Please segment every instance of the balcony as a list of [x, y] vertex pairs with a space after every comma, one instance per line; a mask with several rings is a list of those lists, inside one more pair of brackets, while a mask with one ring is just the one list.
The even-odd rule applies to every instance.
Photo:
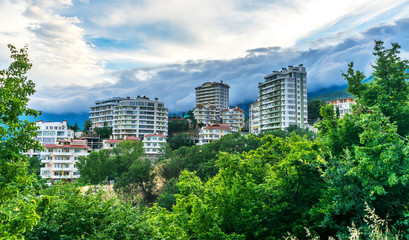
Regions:
[[69, 175], [61, 176], [56, 176], [54, 175], [49, 178], [56, 179], [72, 179], [75, 178]]
[[72, 160], [53, 160], [53, 163], [71, 163], [74, 161]]
[[53, 155], [56, 156], [71, 156], [74, 154], [70, 152], [53, 152]]

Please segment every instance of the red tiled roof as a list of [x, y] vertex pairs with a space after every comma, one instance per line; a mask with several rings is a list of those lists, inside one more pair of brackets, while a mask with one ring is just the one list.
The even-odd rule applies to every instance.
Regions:
[[111, 139], [106, 141], [104, 142], [106, 143], [118, 143], [123, 141], [124, 140], [116, 139]]
[[139, 137], [129, 136], [125, 139], [130, 140], [136, 141], [140, 140]]
[[226, 125], [228, 126], [211, 126], [204, 128], [207, 129], [212, 129], [227, 130], [231, 130], [230, 126]]
[[239, 107], [237, 106], [232, 110], [236, 110], [241, 111], [245, 113], [246, 112]]
[[161, 134], [148, 134], [144, 136], [146, 137], [157, 136], [165, 138], [167, 137]]
[[85, 145], [60, 145], [52, 144], [48, 144], [43, 147], [48, 148], [90, 148], [89, 146]]
[[205, 106], [201, 104], [197, 104], [199, 105], [196, 105], [196, 108], [200, 107], [204, 107]]

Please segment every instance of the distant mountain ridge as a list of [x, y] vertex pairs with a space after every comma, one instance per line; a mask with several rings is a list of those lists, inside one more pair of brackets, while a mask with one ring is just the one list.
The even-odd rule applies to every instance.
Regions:
[[318, 95], [313, 96], [308, 98], [309, 101], [316, 100], [318, 99], [319, 100], [329, 101], [337, 99], [353, 97], [350, 93], [345, 90], [338, 90], [340, 91], [328, 92]]
[[[76, 122], [81, 129], [85, 121], [89, 118], [89, 112], [75, 113], [60, 113], [62, 114], [55, 113], [43, 112], [41, 116], [37, 117], [36, 119], [32, 118], [24, 118], [33, 121], [37, 121], [39, 120], [55, 122], [61, 122], [66, 119], [69, 125], [74, 125]], [[346, 91], [347, 85], [335, 86], [328, 88], [321, 89], [317, 91], [308, 93], [308, 99], [309, 101], [317, 99], [328, 101], [341, 98], [351, 97], [352, 95]], [[248, 117], [250, 104], [254, 102], [256, 99], [253, 101], [245, 101], [231, 106], [229, 107], [233, 108], [237, 105], [246, 112], [245, 116]], [[188, 110], [175, 112], [170, 111], [168, 116], [178, 115], [182, 115], [183, 111], [186, 115], [190, 109], [186, 109]], [[372, 76], [364, 80], [366, 82], [372, 80]]]

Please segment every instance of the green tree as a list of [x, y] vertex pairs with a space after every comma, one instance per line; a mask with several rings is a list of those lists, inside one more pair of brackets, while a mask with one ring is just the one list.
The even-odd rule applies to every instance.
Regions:
[[409, 118], [409, 84], [407, 80], [409, 76], [406, 71], [409, 67], [407, 60], [403, 60], [398, 56], [400, 47], [397, 43], [393, 43], [390, 49], [385, 48], [382, 41], [375, 41], [374, 54], [377, 58], [373, 68], [373, 77], [372, 81], [363, 83], [365, 76], [362, 72], [353, 70], [353, 62], [350, 63], [347, 73], [342, 74], [348, 82], [347, 91], [355, 96], [359, 106], [366, 108], [376, 106], [378, 107], [382, 114], [390, 118], [390, 122], [395, 122], [398, 128], [398, 133], [403, 136], [409, 135], [409, 121], [406, 120]]
[[38, 176], [40, 176], [41, 160], [36, 157], [33, 157], [29, 158], [28, 174], [34, 174]]
[[173, 151], [183, 146], [185, 146], [189, 147], [195, 145], [193, 141], [188, 134], [179, 134], [175, 136], [170, 138], [169, 141], [169, 145]]
[[156, 226], [156, 235], [160, 238], [171, 238], [178, 236], [184, 239], [279, 239], [288, 231], [296, 232], [299, 236], [304, 234], [303, 226], [310, 222], [308, 215], [309, 210], [317, 201], [320, 195], [323, 182], [318, 171], [314, 166], [315, 159], [319, 149], [319, 145], [295, 135], [285, 140], [271, 136], [263, 137], [263, 146], [253, 151], [234, 154], [220, 153], [216, 163], [219, 170], [215, 176], [203, 181], [192, 172], [183, 171], [177, 184], [179, 193], [175, 194], [176, 202], [173, 206], [172, 211], [155, 207], [151, 208], [149, 223]]
[[74, 131], [75, 132], [77, 132], [79, 129], [79, 127], [77, 123], [73, 124], [75, 125], [68, 125], [68, 128]]
[[154, 167], [150, 159], [145, 157], [141, 157], [134, 160], [131, 165], [127, 171], [122, 173], [115, 183], [114, 187], [123, 191], [126, 193], [133, 193], [133, 190], [136, 190], [142, 194], [143, 200], [147, 203], [151, 202], [155, 200], [155, 196], [153, 192], [155, 185], [155, 181], [156, 172], [154, 171]]
[[83, 191], [74, 184], [70, 183], [59, 185], [55, 185], [42, 191], [37, 210], [41, 217], [39, 224], [35, 227], [33, 231], [26, 233], [26, 239], [44, 239], [55, 240], [64, 239], [68, 240], [81, 239], [141, 239], [148, 237], [149, 230], [142, 220], [144, 219], [142, 209], [137, 206], [133, 206], [113, 196], [108, 194], [102, 189], [91, 189], [87, 191]]
[[168, 123], [168, 127], [169, 135], [172, 136], [174, 135], [174, 133], [188, 130], [189, 128], [189, 122], [186, 120], [175, 120], [173, 121], [169, 121]]
[[[388, 218], [394, 226], [404, 218], [404, 211], [409, 195], [409, 189], [408, 182], [409, 178], [408, 145], [407, 140], [403, 140], [397, 133], [397, 127], [389, 122], [390, 120], [377, 111], [373, 111], [336, 120], [327, 135], [323, 137], [323, 141], [328, 147], [324, 147], [320, 157], [323, 164], [322, 170], [323, 178], [326, 182], [326, 188], [322, 198], [311, 211], [312, 215], [319, 220], [318, 225], [325, 226], [335, 232], [342, 230], [346, 232], [352, 220], [361, 226], [365, 225], [364, 218], [365, 214], [364, 209], [365, 203], [376, 209], [378, 215], [382, 218]], [[362, 130], [358, 136], [358, 141], [350, 142], [337, 154], [338, 149], [334, 147], [332, 131], [343, 137], [343, 127], [351, 123]]]
[[27, 173], [28, 162], [28, 158], [21, 154], [31, 149], [36, 150], [42, 149], [38, 142], [33, 139], [36, 135], [36, 128], [35, 124], [26, 120], [21, 120], [21, 115], [37, 117], [39, 113], [36, 111], [27, 107], [29, 97], [35, 93], [33, 80], [27, 80], [27, 72], [31, 67], [27, 54], [27, 47], [17, 50], [13, 45], [8, 45], [13, 60], [8, 69], [0, 70], [0, 194], [0, 237], [6, 239], [21, 239], [24, 233], [31, 230], [38, 221], [40, 217], [35, 213], [36, 200], [33, 191], [34, 176]]
[[94, 128], [94, 132], [95, 132], [100, 135], [100, 139], [109, 139], [110, 135], [112, 135], [112, 127], [107, 127], [105, 126], [101, 128]]
[[87, 133], [88, 132], [89, 132], [92, 126], [92, 121], [89, 119], [85, 121], [83, 127], [83, 131]]
[[182, 170], [186, 169], [190, 171], [196, 171], [196, 174], [202, 179], [206, 179], [213, 176], [217, 173], [218, 169], [216, 165], [217, 155], [222, 151], [232, 153], [241, 153], [244, 151], [254, 150], [262, 145], [259, 138], [253, 135], [247, 136], [242, 136], [238, 133], [234, 133], [223, 136], [221, 139], [202, 146], [180, 147], [180, 148], [171, 152], [167, 160], [163, 161], [159, 166], [161, 176], [167, 180], [173, 178], [177, 178]]
[[99, 184], [107, 180], [114, 180], [116, 174], [115, 167], [115, 163], [110, 156], [110, 150], [103, 150], [91, 152], [88, 157], [80, 156], [77, 165], [80, 175], [79, 181], [86, 183], [95, 184]]
[[113, 150], [113, 158], [115, 162], [115, 167], [116, 175], [117, 177], [128, 171], [132, 164], [136, 161], [142, 156], [143, 156], [145, 152], [143, 147], [143, 143], [139, 141], [133, 141], [125, 140], [115, 145], [114, 149]]
[[409, 111], [408, 104], [407, 61], [397, 57], [399, 45], [393, 43], [391, 49], [385, 49], [382, 42], [376, 40], [374, 50], [377, 60], [373, 66], [374, 70], [372, 82], [362, 83], [365, 78], [362, 72], [353, 70], [353, 63], [349, 64], [348, 72], [343, 75], [348, 82], [348, 91], [356, 97], [357, 103], [353, 113], [338, 119], [332, 106], [321, 107], [321, 113], [323, 120], [316, 125], [319, 131], [322, 147], [318, 158], [322, 164], [321, 169], [323, 179], [326, 183], [321, 199], [310, 211], [312, 218], [316, 219], [316, 227], [329, 232], [333, 235], [338, 231], [347, 232], [347, 228], [353, 220], [360, 227], [365, 226], [364, 217], [364, 207], [366, 202], [372, 208], [376, 209], [378, 215], [382, 218], [388, 217], [392, 226], [406, 232], [407, 227], [399, 226], [405, 219], [405, 206], [407, 206], [408, 192], [408, 140], [401, 135], [406, 136], [408, 132], [407, 119]]
[[320, 115], [320, 111], [321, 107], [326, 105], [327, 104], [325, 101], [316, 99], [318, 100], [316, 100], [308, 101], [308, 123], [310, 124], [314, 124], [316, 121], [321, 119], [323, 117]]
[[153, 190], [155, 186], [154, 178], [156, 174], [154, 170], [153, 165], [150, 159], [143, 156], [145, 152], [143, 148], [143, 143], [139, 141], [123, 141], [115, 146], [113, 150], [113, 160], [115, 163], [115, 168], [116, 174], [114, 188], [126, 194], [133, 194], [135, 190], [140, 193], [141, 193], [145, 202], [152, 202], [154, 199]]
[[157, 200], [158, 206], [165, 208], [168, 210], [171, 210], [174, 204], [175, 205], [176, 203], [176, 199], [175, 194], [181, 193], [179, 191], [178, 185], [177, 187], [178, 180], [174, 178], [173, 178], [166, 182], [166, 183], [163, 190], [159, 196]]

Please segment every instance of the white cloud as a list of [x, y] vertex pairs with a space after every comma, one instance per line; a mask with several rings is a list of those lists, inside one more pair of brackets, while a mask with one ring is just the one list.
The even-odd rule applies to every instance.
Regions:
[[6, 63], [7, 50], [5, 47], [9, 42], [19, 47], [28, 44], [29, 48], [29, 57], [33, 65], [30, 75], [37, 85], [37, 88], [40, 93], [45, 86], [53, 86], [57, 87], [75, 84], [85, 86], [107, 82], [114, 82], [105, 75], [104, 65], [104, 61], [90, 45], [86, 41], [84, 37], [84, 30], [77, 25], [81, 22], [76, 16], [68, 17], [60, 16], [52, 11], [72, 6], [72, 2], [68, 0], [53, 1], [43, 0], [41, 1], [1, 1], [0, 9], [7, 9], [7, 11], [1, 11], [0, 18], [0, 27], [3, 31], [0, 34], [0, 54], [2, 62]]
[[[34, 66], [29, 76], [36, 82], [38, 91], [30, 104], [41, 110], [56, 112], [86, 111], [94, 101], [105, 97], [146, 95], [152, 98], [157, 97], [166, 102], [171, 111], [183, 111], [194, 106], [194, 88], [205, 81], [225, 80], [231, 87], [231, 100], [233, 105], [245, 100], [256, 99], [258, 82], [262, 81], [264, 75], [282, 67], [304, 63], [309, 71], [309, 89], [314, 90], [323, 87], [342, 84], [340, 72], [348, 61], [359, 59], [362, 63], [358, 64], [359, 68], [369, 72], [371, 56], [369, 46], [373, 38], [381, 38], [393, 41], [407, 30], [402, 29], [394, 34], [387, 33], [389, 26], [380, 27], [379, 32], [367, 33], [365, 29], [409, 16], [404, 0], [389, 1], [379, 0], [345, 0], [341, 1], [315, 0], [275, 1], [221, 0], [168, 0], [117, 1], [59, 0], [0, 0], [0, 68], [7, 64], [9, 55], [6, 45], [10, 42], [20, 48], [28, 42], [30, 58]], [[347, 38], [354, 39], [356, 48], [342, 42]], [[128, 70], [109, 73], [108, 69]]]
[[[381, 15], [407, 2], [403, 0], [388, 2], [381, 0], [373, 0], [357, 1], [353, 0], [333, 1], [323, 0], [303, 1], [299, 0], [290, 2], [276, 1], [269, 3], [260, 3], [244, 1], [229, 1], [210, 0], [206, 1], [194, 0], [187, 1], [181, 0], [166, 1], [154, 0], [136, 2], [132, 1], [126, 1], [121, 4], [108, 3], [90, 18], [94, 23], [104, 29], [101, 34], [108, 33], [106, 28], [115, 33], [115, 29], [133, 28], [166, 23], [175, 28], [174, 31], [186, 34], [186, 41], [173, 41], [168, 38], [144, 38], [146, 32], [132, 32], [123, 34], [124, 39], [132, 37], [141, 41], [142, 48], [131, 52], [134, 62], [144, 62], [157, 63], [183, 61], [190, 59], [229, 59], [244, 56], [247, 49], [272, 46], [293, 47], [300, 40], [313, 34], [324, 37], [340, 31], [340, 27], [353, 31], [357, 27], [369, 22]], [[341, 26], [336, 26], [341, 20], [346, 22]], [[121, 35], [117, 35], [114, 39], [121, 39]]]

